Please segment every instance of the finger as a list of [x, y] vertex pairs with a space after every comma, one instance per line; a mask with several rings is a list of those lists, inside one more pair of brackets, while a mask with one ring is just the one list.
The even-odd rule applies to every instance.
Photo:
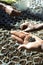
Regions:
[[25, 30], [28, 26], [29, 25], [21, 25], [20, 28], [21, 30]]
[[22, 30], [27, 31], [31, 31], [34, 27], [32, 23], [27, 22], [22, 24], [21, 23], [20, 27]]
[[23, 44], [23, 40], [20, 38], [14, 35], [11, 35], [12, 38], [17, 40], [18, 42]]
[[41, 44], [37, 42], [33, 42], [31, 43], [32, 42], [29, 43], [20, 45], [18, 48], [18, 49], [23, 48], [25, 48], [29, 50], [37, 50], [37, 52], [40, 48]]
[[37, 48], [31, 43], [26, 43], [28, 44], [23, 44], [18, 47], [18, 49], [23, 48], [25, 48], [29, 50], [33, 48]]
[[26, 22], [20, 25], [20, 29], [23, 30], [27, 28], [29, 23], [30, 22]]
[[24, 33], [20, 31], [21, 32], [17, 31], [11, 31], [11, 34], [15, 35], [21, 38], [24, 38], [25, 36], [25, 34]]
[[32, 29], [29, 27], [27, 27], [27, 28], [22, 31], [24, 31], [28, 32]]
[[18, 48], [18, 50], [24, 48], [30, 51], [33, 51], [34, 49], [30, 47], [26, 47], [25, 45], [20, 45]]
[[22, 48], [26, 48], [24, 44], [23, 44], [19, 46], [18, 49]]

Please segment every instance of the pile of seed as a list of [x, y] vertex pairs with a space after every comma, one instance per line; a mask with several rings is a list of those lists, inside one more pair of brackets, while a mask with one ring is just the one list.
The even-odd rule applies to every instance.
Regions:
[[[23, 18], [23, 19], [26, 18], [26, 16], [25, 17], [24, 16], [22, 17], [22, 16], [21, 17], [19, 16], [19, 17], [15, 17], [15, 19], [14, 19], [4, 12], [2, 10], [0, 10], [0, 65], [43, 65], [43, 52], [37, 52], [37, 51], [29, 51], [25, 49], [20, 49], [19, 50], [17, 49], [19, 45], [16, 40], [14, 40], [11, 38], [10, 30], [13, 30], [14, 28], [12, 28], [12, 26], [14, 27], [14, 24], [16, 27], [19, 27], [17, 26], [19, 24], [20, 21], [22, 22], [24, 22], [24, 20], [21, 21], [21, 18]], [[32, 33], [40, 37], [40, 38], [43, 39], [43, 30], [36, 32]], [[15, 24], [15, 22], [17, 23]], [[13, 24], [11, 25], [11, 23]], [[15, 19], [17, 19], [15, 20]], [[10, 30], [9, 29], [10, 28]], [[24, 18], [23, 18], [24, 17]], [[12, 22], [13, 22], [13, 23]]]

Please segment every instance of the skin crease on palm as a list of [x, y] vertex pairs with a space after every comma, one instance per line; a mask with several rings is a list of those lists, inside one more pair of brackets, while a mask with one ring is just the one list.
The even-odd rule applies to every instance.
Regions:
[[[43, 40], [42, 40], [38, 37], [30, 33], [29, 33], [22, 31], [11, 31], [11, 36], [14, 40], [15, 39], [20, 43], [22, 44], [18, 47], [18, 49], [22, 48], [31, 49], [31, 50], [37, 48], [41, 46], [42, 50], [43, 48]], [[31, 37], [35, 38], [35, 41], [33, 42], [29, 42], [29, 38]]]

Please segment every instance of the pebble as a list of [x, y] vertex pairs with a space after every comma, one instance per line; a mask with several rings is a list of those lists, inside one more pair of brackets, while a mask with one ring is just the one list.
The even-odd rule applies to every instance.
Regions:
[[21, 54], [20, 59], [26, 59], [27, 58], [26, 55], [22, 55]]
[[41, 60], [43, 60], [39, 57], [34, 57], [34, 60], [35, 64], [41, 64]]
[[22, 65], [25, 65], [26, 63], [26, 59], [22, 59], [18, 62]]
[[19, 62], [19, 57], [17, 56], [13, 56], [12, 59], [14, 62]]
[[11, 61], [7, 64], [10, 65], [15, 65], [15, 62], [13, 61]]
[[0, 60], [0, 65], [2, 65], [2, 62]]
[[29, 61], [25, 64], [28, 65], [33, 65], [32, 62], [33, 61]]
[[36, 41], [35, 38], [30, 37], [29, 42], [33, 42]]
[[0, 53], [0, 60], [3, 60], [4, 56], [4, 55]]
[[1, 48], [1, 53], [5, 55], [9, 52], [8, 49], [4, 48], [2, 50]]
[[9, 62], [9, 58], [8, 57], [4, 57], [3, 60], [3, 62], [8, 63]]

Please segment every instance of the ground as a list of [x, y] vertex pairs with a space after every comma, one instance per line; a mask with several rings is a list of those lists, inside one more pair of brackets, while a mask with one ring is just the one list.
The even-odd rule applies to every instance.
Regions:
[[[16, 29], [17, 30], [18, 29], [20, 24], [26, 21], [34, 23], [42, 23], [42, 21], [38, 20], [40, 21], [34, 20], [33, 19], [35, 18], [30, 17], [30, 20], [28, 17], [25, 12], [24, 16], [22, 13], [23, 16], [15, 17], [15, 19], [11, 17], [7, 14], [4, 12], [0, 10], [0, 18], [1, 16], [0, 21], [0, 65], [43, 65], [43, 52], [31, 51], [27, 51], [29, 50], [23, 49], [17, 50], [17, 48], [19, 45], [16, 40], [12, 40], [10, 32], [11, 30], [15, 30]], [[43, 30], [39, 30], [41, 31], [37, 31], [31, 32], [36, 35], [42, 39], [43, 39]], [[15, 43], [16, 43], [16, 44], [15, 45]]]

